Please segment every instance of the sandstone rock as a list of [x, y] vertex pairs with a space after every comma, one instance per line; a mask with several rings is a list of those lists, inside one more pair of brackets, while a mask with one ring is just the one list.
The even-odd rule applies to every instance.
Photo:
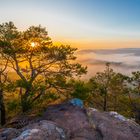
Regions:
[[43, 116], [43, 120], [44, 119], [50, 120], [56, 123], [60, 126], [66, 130], [66, 132], [67, 136], [71, 139], [81, 139], [94, 140], [98, 137], [99, 139], [100, 140], [100, 136], [97, 131], [95, 131], [89, 123], [88, 117], [87, 116], [86, 111], [85, 109], [78, 106], [73, 105], [69, 103], [63, 103], [65, 104], [61, 104], [48, 107], [46, 111]]
[[[74, 104], [70, 102], [51, 106], [47, 108], [41, 119], [41, 122], [40, 120], [36, 122], [33, 120], [34, 123], [29, 123], [24, 127], [19, 129], [11, 128], [7, 128], [0, 130], [0, 140], [140, 140], [140, 125], [139, 125], [133, 121], [129, 120], [116, 112], [110, 111], [112, 112], [101, 112], [93, 108], [86, 108], [79, 106], [79, 102], [77, 106], [74, 101]], [[20, 121], [24, 121], [21, 118]]]
[[95, 109], [89, 108], [90, 109], [85, 109], [78, 106], [72, 105], [67, 103], [63, 104], [51, 106], [47, 109], [43, 116], [44, 119], [50, 120], [57, 123], [60, 126], [65, 129], [67, 133], [66, 133], [69, 138], [73, 140], [140, 140], [140, 126], [134, 122], [130, 121], [121, 115], [116, 112], [101, 112]]
[[21, 129], [10, 128], [1, 130], [2, 132], [0, 134], [0, 140], [66, 140], [66, 136], [65, 133], [62, 128], [58, 127], [55, 123], [49, 121], [43, 120], [45, 121], [41, 121], [37, 123], [35, 123], [28, 125], [25, 127]]
[[17, 137], [20, 133], [20, 131], [14, 128], [3, 128], [5, 129], [1, 129], [0, 132], [0, 140], [11, 140], [13, 138]]
[[90, 110], [88, 110], [86, 111], [90, 114], [89, 117], [91, 118], [93, 125], [94, 123], [95, 128], [101, 135], [103, 140], [140, 140], [140, 126], [134, 122], [130, 121], [121, 115], [117, 113], [113, 112], [102, 112]]
[[[61, 128], [55, 123], [50, 121], [43, 120], [37, 123], [31, 124], [23, 128], [22, 127], [23, 134], [20, 134], [22, 135], [18, 138], [21, 138], [25, 133], [26, 131], [26, 135], [28, 139], [28, 136], [32, 138], [34, 138], [34, 135], [39, 136], [34, 140], [41, 140], [39, 139], [46, 140], [57, 140], [55, 139], [60, 140], [65, 140], [66, 138], [66, 136], [64, 130]], [[21, 139], [15, 139], [18, 140], [23, 140]], [[25, 140], [27, 139], [22, 139]]]

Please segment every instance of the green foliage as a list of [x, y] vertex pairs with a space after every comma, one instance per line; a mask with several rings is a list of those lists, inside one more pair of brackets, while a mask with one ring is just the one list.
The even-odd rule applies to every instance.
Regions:
[[19, 106], [19, 101], [16, 99], [14, 99], [10, 101], [7, 103], [7, 110], [12, 112], [13, 111], [18, 110]]
[[67, 79], [74, 76], [79, 76], [86, 73], [86, 67], [83, 67], [78, 63], [73, 62], [76, 58], [74, 54], [77, 48], [72, 48], [68, 45], [54, 46], [50, 38], [46, 29], [41, 26], [33, 26], [29, 27], [26, 31], [19, 31], [12, 22], [8, 22], [10, 23], [5, 23], [0, 25], [0, 51], [3, 59], [8, 59], [8, 66], [13, 69], [19, 78], [15, 83], [16, 87], [23, 90], [20, 90], [21, 102], [22, 110], [25, 111], [29, 109], [35, 101], [45, 94], [45, 91], [51, 88], [55, 88], [58, 91], [62, 90], [62, 86], [64, 88]]
[[140, 71], [135, 71], [137, 72], [132, 72], [132, 74], [129, 78], [128, 76], [126, 80], [127, 82], [128, 83], [126, 87], [126, 88], [128, 92], [127, 96], [128, 96], [130, 104], [131, 110], [132, 108], [133, 116], [138, 123], [140, 123]]
[[96, 95], [95, 101], [93, 98], [93, 102], [94, 102], [99, 105], [100, 105], [101, 108], [106, 111], [107, 110], [117, 110], [118, 108], [118, 104], [119, 104], [118, 100], [119, 96], [123, 95], [125, 91], [124, 83], [125, 77], [125, 76], [119, 73], [115, 73], [112, 68], [111, 70], [109, 63], [108, 65], [107, 63], [105, 71], [104, 72], [100, 72], [98, 73], [92, 78], [88, 81], [91, 83], [92, 87], [92, 93], [95, 98]]
[[70, 84], [73, 88], [73, 93], [72, 91], [71, 96], [74, 98], [78, 98], [82, 100], [87, 101], [85, 100], [89, 97], [90, 91], [90, 86], [88, 85], [89, 84], [79, 80], [72, 80], [71, 79]]

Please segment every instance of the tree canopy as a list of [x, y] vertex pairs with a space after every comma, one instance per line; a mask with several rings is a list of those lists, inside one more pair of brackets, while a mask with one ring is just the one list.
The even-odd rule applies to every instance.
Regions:
[[[39, 25], [40, 26], [33, 26], [29, 27], [26, 31], [19, 31], [12, 21], [8, 23], [5, 23], [0, 25], [0, 50], [1, 56], [3, 59], [7, 59], [9, 60], [8, 64], [9, 68], [13, 69], [19, 77], [19, 80], [16, 82], [18, 87], [22, 88], [24, 90], [24, 94], [22, 91], [21, 98], [21, 103], [24, 111], [38, 98], [44, 93], [44, 89], [55, 87], [57, 83], [63, 80], [63, 83], [69, 77], [77, 76], [86, 73], [86, 67], [82, 67], [79, 63], [72, 62], [76, 59], [74, 53], [76, 50], [76, 48], [72, 48], [68, 45], [55, 46], [50, 38], [46, 29]], [[38, 88], [35, 87], [36, 83], [38, 83]]]

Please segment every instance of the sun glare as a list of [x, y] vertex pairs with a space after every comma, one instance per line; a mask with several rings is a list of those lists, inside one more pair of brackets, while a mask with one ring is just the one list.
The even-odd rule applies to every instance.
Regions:
[[32, 42], [31, 45], [31, 46], [33, 49], [36, 45], [36, 43]]

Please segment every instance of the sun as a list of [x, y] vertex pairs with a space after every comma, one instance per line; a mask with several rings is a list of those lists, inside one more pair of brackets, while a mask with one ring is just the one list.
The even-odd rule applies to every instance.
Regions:
[[31, 42], [31, 46], [33, 49], [36, 45], [36, 43], [35, 42]]

